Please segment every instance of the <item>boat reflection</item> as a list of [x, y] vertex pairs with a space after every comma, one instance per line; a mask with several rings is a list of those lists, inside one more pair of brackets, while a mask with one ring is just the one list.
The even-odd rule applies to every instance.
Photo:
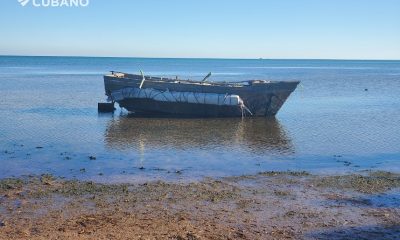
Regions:
[[108, 124], [105, 135], [106, 147], [121, 150], [139, 150], [145, 147], [146, 150], [153, 149], [177, 150], [194, 149], [224, 150], [228, 149], [243, 150], [249, 152], [260, 154], [268, 152], [270, 153], [289, 154], [294, 152], [294, 148], [289, 138], [282, 127], [276, 119], [257, 118], [239, 119], [188, 119], [154, 118], [140, 118], [129, 116], [122, 116], [111, 120]]

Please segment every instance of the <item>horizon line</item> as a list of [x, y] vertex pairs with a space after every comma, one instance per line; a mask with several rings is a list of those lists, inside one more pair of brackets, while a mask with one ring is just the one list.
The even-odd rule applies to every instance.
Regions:
[[317, 60], [340, 61], [400, 61], [400, 59], [373, 59], [341, 58], [266, 58], [262, 57], [258, 58], [240, 58], [230, 57], [232, 58], [222, 57], [151, 57], [129, 56], [96, 56], [74, 55], [28, 55], [8, 54], [0, 54], [0, 57], [60, 57], [83, 58], [131, 58], [154, 59], [204, 59], [227, 60]]

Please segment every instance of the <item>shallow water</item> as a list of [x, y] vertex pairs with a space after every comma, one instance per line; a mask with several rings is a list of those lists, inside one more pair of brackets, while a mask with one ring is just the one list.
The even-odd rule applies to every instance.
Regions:
[[[341, 61], [319, 60], [254, 60], [184, 59], [102, 58], [33, 57], [0, 57], [0, 165], [0, 178], [31, 174], [50, 173], [61, 176], [102, 181], [132, 181], [157, 178], [180, 179], [247, 174], [270, 170], [303, 170], [324, 173], [356, 171], [366, 169], [380, 169], [400, 172], [400, 61]], [[148, 74], [196, 79], [202, 79], [209, 71], [213, 72], [212, 80], [239, 81], [250, 79], [300, 80], [301, 84], [274, 119], [149, 119], [130, 116], [122, 109], [113, 114], [97, 114], [97, 103], [105, 100], [102, 76], [109, 70], [136, 72], [140, 69]], [[97, 160], [90, 160], [88, 156], [95, 156]]]

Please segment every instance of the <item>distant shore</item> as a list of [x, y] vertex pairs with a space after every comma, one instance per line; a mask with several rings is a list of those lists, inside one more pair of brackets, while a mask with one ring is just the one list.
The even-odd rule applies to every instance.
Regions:
[[111, 185], [58, 178], [48, 175], [0, 180], [0, 239], [54, 239], [59, 238], [82, 239], [245, 239], [333, 239], [348, 238], [395, 239], [400, 237], [400, 206], [399, 202], [400, 174], [378, 171], [366, 171], [361, 173], [335, 176], [313, 175], [306, 172], [264, 172], [254, 175], [216, 179], [205, 179], [199, 182], [185, 183], [173, 183], [158, 181], [141, 184], [117, 184]]

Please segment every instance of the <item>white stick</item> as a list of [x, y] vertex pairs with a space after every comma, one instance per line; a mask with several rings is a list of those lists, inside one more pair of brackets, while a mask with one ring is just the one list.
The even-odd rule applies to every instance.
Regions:
[[142, 70], [140, 70], [142, 76], [142, 80], [140, 85], [139, 88], [140, 89], [141, 89], [144, 83], [145, 79], [145, 78], [144, 74]]

